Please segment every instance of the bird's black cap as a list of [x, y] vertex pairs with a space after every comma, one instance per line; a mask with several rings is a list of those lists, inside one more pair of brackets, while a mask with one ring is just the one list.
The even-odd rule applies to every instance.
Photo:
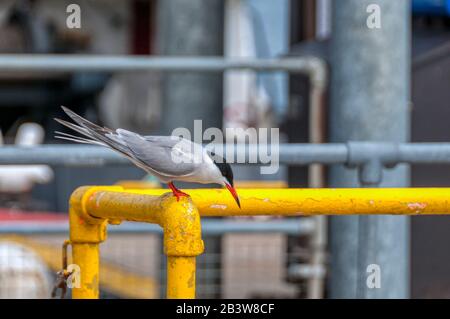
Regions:
[[212, 159], [214, 163], [219, 169], [222, 175], [226, 178], [230, 185], [234, 187], [233, 172], [230, 165], [221, 157], [217, 155], [213, 152], [210, 152], [210, 156]]
[[222, 163], [214, 162], [221, 172], [221, 173], [227, 180], [230, 184], [230, 185], [234, 187], [233, 174], [231, 167], [228, 163], [224, 162]]

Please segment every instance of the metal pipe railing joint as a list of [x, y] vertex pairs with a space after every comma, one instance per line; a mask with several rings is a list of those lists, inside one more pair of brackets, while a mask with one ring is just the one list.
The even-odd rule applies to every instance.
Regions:
[[111, 220], [116, 224], [122, 221], [128, 221], [145, 222], [157, 224], [163, 228], [164, 240], [164, 247], [165, 251], [168, 256], [196, 256], [202, 253], [204, 248], [201, 236], [201, 230], [200, 215], [197, 209], [193, 204], [191, 198], [187, 197], [181, 197], [179, 201], [170, 193], [163, 191], [156, 195], [140, 194], [127, 192], [117, 185], [112, 187], [94, 187], [90, 189], [90, 196], [86, 197], [83, 206], [83, 210], [87, 212], [91, 219], [98, 220], [105, 219], [110, 222]]
[[164, 241], [164, 251], [168, 258], [168, 298], [195, 298], [195, 257], [204, 252], [204, 245], [201, 234], [200, 214], [189, 197], [183, 197], [178, 200], [170, 193], [165, 192], [157, 195], [148, 195], [126, 192], [119, 186], [94, 187], [80, 187], [71, 195], [69, 216], [70, 230], [70, 237], [73, 248], [73, 262], [81, 267], [81, 288], [74, 289], [73, 298], [99, 298], [99, 244], [106, 239], [106, 228], [108, 223], [117, 224], [123, 221], [131, 221], [155, 223], [163, 227]]
[[69, 218], [70, 232], [70, 241], [73, 243], [89, 243], [98, 244], [104, 241], [107, 235], [106, 229], [108, 220], [96, 218], [88, 214], [85, 209], [83, 204], [90, 195], [91, 187], [80, 187], [73, 192], [70, 198]]
[[346, 165], [350, 168], [357, 168], [360, 183], [365, 186], [375, 186], [380, 184], [383, 179], [383, 168], [393, 168], [399, 163], [401, 158], [398, 143], [380, 142], [366, 142], [352, 141], [346, 143], [348, 154]]

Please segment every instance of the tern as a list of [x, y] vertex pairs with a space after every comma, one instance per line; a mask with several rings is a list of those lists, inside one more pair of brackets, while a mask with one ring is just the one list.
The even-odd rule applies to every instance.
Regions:
[[163, 183], [167, 183], [178, 201], [181, 196], [190, 196], [175, 187], [174, 181], [191, 182], [206, 184], [217, 184], [227, 187], [240, 209], [240, 200], [233, 183], [233, 173], [230, 165], [217, 155], [208, 151], [201, 145], [179, 136], [145, 136], [123, 129], [112, 130], [106, 127], [101, 127], [89, 121], [62, 105], [63, 110], [76, 124], [61, 119], [55, 118], [58, 123], [79, 133], [83, 137], [57, 131], [54, 137], [79, 143], [98, 145], [110, 148], [126, 157], [134, 164], [148, 173], [155, 176]]

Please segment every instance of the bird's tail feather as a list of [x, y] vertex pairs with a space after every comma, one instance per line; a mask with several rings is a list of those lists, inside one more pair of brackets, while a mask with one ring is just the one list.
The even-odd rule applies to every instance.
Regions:
[[74, 142], [86, 144], [91, 144], [105, 146], [105, 144], [101, 142], [91, 139], [73, 135], [71, 134], [66, 133], [57, 131], [54, 132], [56, 133], [55, 138], [56, 138], [64, 140], [72, 141]]
[[61, 107], [67, 115], [78, 125], [59, 119], [54, 119], [59, 123], [79, 133], [85, 137], [80, 137], [65, 133], [61, 137], [61, 134], [55, 137], [80, 143], [84, 143], [100, 145], [109, 147], [114, 150], [119, 152], [128, 157], [132, 158], [131, 152], [127, 146], [115, 139], [108, 137], [108, 135], [112, 136], [116, 135], [114, 131], [108, 128], [99, 126], [85, 119], [64, 106]]

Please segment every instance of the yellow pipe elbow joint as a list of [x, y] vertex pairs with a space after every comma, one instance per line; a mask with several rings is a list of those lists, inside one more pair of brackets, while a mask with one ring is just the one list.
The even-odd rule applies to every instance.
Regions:
[[119, 186], [111, 187], [80, 187], [71, 195], [69, 216], [70, 228], [70, 238], [73, 248], [73, 263], [80, 265], [81, 287], [73, 290], [73, 298], [98, 298], [99, 292], [99, 244], [106, 239], [106, 229], [108, 223], [117, 224], [124, 220], [155, 223], [163, 227], [164, 239], [164, 251], [168, 258], [168, 282], [167, 297], [172, 298], [195, 298], [195, 257], [204, 252], [204, 245], [201, 235], [201, 225], [199, 212], [189, 197], [182, 197], [179, 201], [170, 193], [155, 195], [138, 194], [125, 191]]
[[[201, 238], [201, 229], [200, 214], [190, 198], [186, 197], [181, 197], [179, 201], [170, 193], [166, 193], [159, 195], [151, 195], [131, 193], [123, 190], [119, 187], [93, 187], [85, 190], [82, 196], [82, 207], [76, 210], [79, 212], [78, 217], [83, 220], [89, 225], [101, 225], [97, 234], [91, 235], [95, 239], [105, 240], [106, 236], [102, 231], [103, 226], [106, 227], [107, 223], [117, 223], [124, 220], [131, 221], [155, 223], [159, 225], [163, 228], [164, 236], [164, 249], [166, 254], [170, 256], [196, 256], [202, 253], [204, 249], [203, 242]], [[74, 224], [76, 231], [78, 226]], [[76, 190], [74, 196], [78, 195]]]
[[87, 213], [84, 203], [92, 194], [92, 189], [89, 187], [80, 187], [73, 192], [70, 198], [69, 205], [70, 242], [73, 243], [98, 243], [103, 242], [106, 238], [106, 232], [107, 220], [105, 219], [94, 218]]
[[163, 229], [164, 235], [164, 251], [167, 256], [192, 257], [200, 255], [204, 250], [204, 244], [201, 235], [201, 229], [200, 214], [190, 198], [182, 197], [179, 201], [171, 194], [167, 193], [161, 196], [161, 206], [165, 208], [159, 212], [158, 223]]
[[201, 229], [200, 214], [189, 197], [181, 197], [179, 201], [169, 192], [158, 196], [122, 192], [122, 187], [80, 187], [71, 195], [69, 216], [70, 224], [70, 242], [99, 243], [106, 239], [106, 227], [109, 222], [114, 224], [123, 220], [155, 223], [161, 226], [164, 232], [164, 247], [166, 255], [175, 256], [196, 256], [204, 252], [204, 246], [201, 236]]

